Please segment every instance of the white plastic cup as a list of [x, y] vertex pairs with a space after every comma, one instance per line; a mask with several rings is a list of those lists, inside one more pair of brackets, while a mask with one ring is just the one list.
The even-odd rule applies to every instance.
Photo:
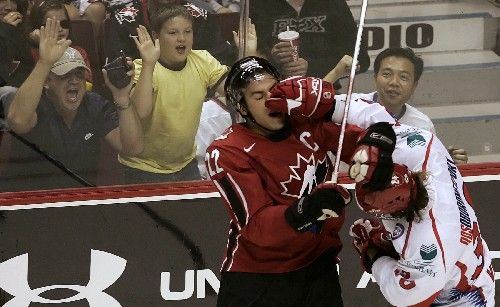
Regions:
[[293, 30], [288, 30], [278, 34], [278, 39], [283, 42], [289, 42], [291, 45], [293, 49], [292, 54], [294, 62], [295, 61], [297, 61], [299, 57], [299, 40], [300, 34], [297, 32]]

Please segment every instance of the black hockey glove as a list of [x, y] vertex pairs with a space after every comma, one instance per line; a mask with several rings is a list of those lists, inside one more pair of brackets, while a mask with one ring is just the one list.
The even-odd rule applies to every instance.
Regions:
[[350, 178], [355, 180], [355, 182], [363, 184], [363, 187], [371, 191], [381, 190], [389, 184], [393, 173], [393, 165], [392, 154], [395, 148], [396, 142], [396, 135], [391, 125], [386, 122], [380, 122], [368, 127], [361, 135], [358, 140], [356, 149], [351, 160], [349, 171]]
[[305, 232], [309, 230], [316, 221], [321, 221], [328, 218], [337, 217], [342, 213], [346, 205], [350, 202], [351, 198], [350, 192], [341, 186], [334, 183], [325, 182], [315, 187], [311, 194], [300, 198], [285, 211], [285, 218], [290, 226], [300, 232]]

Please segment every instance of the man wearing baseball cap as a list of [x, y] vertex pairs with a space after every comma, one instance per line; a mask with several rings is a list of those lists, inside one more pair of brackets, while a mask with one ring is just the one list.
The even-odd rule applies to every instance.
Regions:
[[[40, 57], [29, 77], [8, 100], [6, 115], [7, 123], [12, 131], [54, 159], [62, 163], [66, 169], [83, 178], [89, 183], [95, 184], [97, 178], [99, 157], [103, 139], [119, 152], [135, 155], [142, 151], [142, 129], [134, 107], [130, 106], [129, 93], [132, 86], [132, 82], [123, 88], [117, 88], [110, 83], [105, 71], [103, 72], [106, 84], [112, 93], [115, 105], [99, 95], [85, 90], [85, 71], [90, 69], [85, 65], [83, 57], [77, 50], [69, 47], [71, 40], [57, 40], [57, 30], [60, 26], [58, 20], [48, 19], [46, 25], [40, 28]], [[9, 163], [8, 168], [15, 168], [9, 190], [14, 190], [67, 187], [79, 185], [66, 177], [58, 184], [46, 179], [34, 184], [33, 179], [45, 172], [37, 167], [27, 167], [25, 163]], [[133, 75], [133, 63], [128, 60], [129, 70], [126, 75]], [[18, 144], [19, 150], [26, 153], [28, 147]], [[14, 154], [18, 154], [14, 148]]]

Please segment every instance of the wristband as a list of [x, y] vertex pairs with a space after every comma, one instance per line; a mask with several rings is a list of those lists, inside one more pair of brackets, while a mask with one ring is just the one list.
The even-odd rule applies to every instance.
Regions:
[[115, 101], [113, 101], [117, 109], [121, 111], [128, 109], [131, 105], [130, 101], [125, 105], [120, 104]]

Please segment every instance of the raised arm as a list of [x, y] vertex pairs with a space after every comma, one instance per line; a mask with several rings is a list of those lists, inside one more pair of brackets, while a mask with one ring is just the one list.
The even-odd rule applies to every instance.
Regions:
[[131, 99], [133, 104], [136, 109], [138, 114], [141, 119], [147, 117], [151, 114], [153, 106], [153, 73], [155, 65], [159, 58], [160, 54], [160, 48], [158, 39], [153, 40], [145, 27], [141, 25], [137, 29], [138, 37], [133, 37], [142, 59], [142, 65], [139, 76], [138, 76], [136, 85], [131, 92]]
[[45, 26], [40, 27], [40, 57], [33, 70], [26, 80], [20, 87], [16, 93], [10, 106], [7, 116], [7, 121], [11, 129], [17, 133], [27, 133], [37, 124], [37, 117], [36, 110], [38, 106], [46, 79], [53, 65], [64, 53], [72, 41], [65, 39], [58, 40], [58, 30], [60, 27], [60, 21], [48, 18]]

